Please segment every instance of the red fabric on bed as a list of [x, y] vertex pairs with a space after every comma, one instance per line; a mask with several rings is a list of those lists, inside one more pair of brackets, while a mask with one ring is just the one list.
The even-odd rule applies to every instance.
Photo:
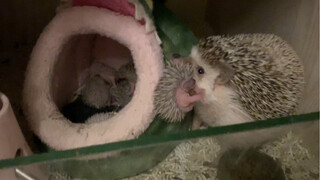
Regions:
[[[73, 0], [72, 5], [75, 6], [94, 6], [102, 8], [105, 8], [121, 14], [124, 15], [128, 16], [135, 17], [135, 5], [131, 3], [126, 0]], [[138, 19], [138, 22], [142, 24], [143, 25], [145, 24], [145, 20], [143, 19]]]
[[134, 17], [135, 15], [135, 8], [134, 4], [131, 3], [126, 0], [86, 0], [73, 0], [73, 6], [94, 6], [102, 8], [106, 8], [113, 11], [127, 16], [131, 16]]

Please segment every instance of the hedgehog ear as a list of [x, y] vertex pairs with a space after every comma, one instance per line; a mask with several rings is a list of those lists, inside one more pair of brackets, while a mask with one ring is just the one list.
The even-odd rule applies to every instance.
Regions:
[[189, 58], [185, 57], [183, 57], [179, 54], [177, 53], [173, 53], [170, 60], [172, 64], [183, 63], [187, 63], [185, 62], [189, 63], [191, 62]]
[[182, 58], [180, 54], [174, 53], [173, 53], [170, 59], [170, 62], [173, 64], [179, 63], [180, 62]]
[[226, 84], [232, 79], [234, 74], [234, 70], [228, 65], [224, 63], [219, 63], [218, 66], [220, 73], [215, 82], [216, 84], [220, 84], [222, 85]]
[[178, 59], [176, 58], [181, 58], [181, 55], [177, 53], [173, 53], [172, 56], [172, 58]]

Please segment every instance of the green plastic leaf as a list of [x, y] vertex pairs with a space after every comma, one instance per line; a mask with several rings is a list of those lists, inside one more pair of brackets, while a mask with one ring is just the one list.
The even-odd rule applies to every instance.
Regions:
[[[54, 163], [51, 167], [53, 171], [56, 171], [62, 174], [66, 174], [73, 178], [104, 179], [108, 180], [111, 179], [116, 179], [134, 176], [143, 172], [146, 171], [160, 162], [174, 149], [177, 143], [173, 143], [169, 144], [163, 145], [162, 144], [155, 146], [140, 149], [126, 150], [120, 152], [120, 154], [105, 158], [101, 158], [94, 160], [71, 160], [59, 162]], [[182, 123], [169, 123], [163, 120], [157, 116], [149, 127], [140, 137], [151, 137], [154, 135], [163, 135], [169, 133], [180, 133], [188, 131], [192, 123], [193, 112], [191, 112], [186, 115], [185, 121]]]
[[190, 29], [185, 25], [168, 9], [161, 3], [154, 1], [154, 9], [153, 14], [157, 31], [159, 36], [162, 41], [163, 45], [163, 52], [165, 57], [165, 61], [169, 60], [173, 53], [177, 53], [183, 56], [189, 56], [192, 46], [196, 45], [198, 41]]

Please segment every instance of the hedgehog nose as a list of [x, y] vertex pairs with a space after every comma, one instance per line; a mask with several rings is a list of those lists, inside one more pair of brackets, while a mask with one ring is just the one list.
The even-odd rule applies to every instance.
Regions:
[[183, 87], [186, 89], [193, 89], [195, 86], [196, 81], [192, 78], [184, 82]]

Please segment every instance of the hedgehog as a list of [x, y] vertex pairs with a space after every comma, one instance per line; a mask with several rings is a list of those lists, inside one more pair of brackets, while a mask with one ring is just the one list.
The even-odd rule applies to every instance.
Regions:
[[117, 72], [117, 73], [119, 77], [119, 78], [123, 78], [127, 79], [130, 83], [134, 83], [135, 84], [137, 80], [137, 77], [134, 65], [134, 63], [132, 62], [129, 63], [121, 67]]
[[263, 153], [256, 149], [252, 149], [245, 150], [237, 149], [232, 149], [225, 152], [221, 157], [218, 164], [217, 171], [217, 178], [225, 180], [261, 180], [285, 180], [285, 174], [282, 168], [281, 169], [281, 164], [278, 160], [271, 157]]
[[[268, 34], [242, 34], [233, 36], [213, 36], [200, 40], [198, 44], [192, 48], [190, 56], [186, 57], [174, 58], [179, 60], [179, 63], [173, 61], [169, 62], [159, 83], [155, 92], [155, 102], [156, 112], [163, 117], [167, 118], [169, 122], [181, 121], [186, 113], [194, 108], [195, 113], [194, 124], [198, 121], [200, 121], [211, 127], [263, 120], [271, 118], [278, 118], [295, 114], [304, 89], [304, 77], [303, 66], [294, 50], [283, 40], [279, 36]], [[256, 144], [256, 147], [263, 142], [272, 138], [268, 135], [273, 133], [259, 131], [259, 134], [249, 135], [245, 133], [227, 138], [222, 138], [227, 147], [231, 147], [235, 146], [242, 147], [246, 145]]]
[[88, 69], [83, 72], [80, 78], [82, 82], [80, 87], [74, 92], [69, 102], [70, 103], [76, 101], [79, 97], [83, 100], [85, 104], [91, 107], [98, 108], [98, 109], [107, 106], [111, 106], [110, 88], [115, 85], [115, 80], [117, 76], [117, 71], [113, 68], [109, 66], [103, 64], [99, 62], [94, 62]]
[[85, 104], [98, 109], [103, 107], [115, 105], [123, 107], [130, 101], [134, 92], [137, 76], [135, 72], [134, 65], [133, 63], [130, 63], [121, 67], [118, 71], [106, 65], [97, 62], [92, 64], [88, 71], [88, 76], [81, 87], [75, 92], [72, 98], [71, 102], [75, 101], [80, 95], [83, 100]]
[[85, 104], [86, 104], [99, 109], [107, 106], [110, 105], [111, 98], [110, 93], [111, 84], [105, 82], [103, 78], [97, 75], [96, 75], [86, 80], [85, 84], [81, 90], [80, 94], [82, 95], [82, 98]]
[[[200, 41], [198, 47], [193, 49], [192, 55], [194, 66], [195, 78], [198, 85], [203, 84], [204, 80], [216, 77], [211, 73], [218, 73], [215, 80], [211, 82], [210, 86], [214, 89], [215, 83], [218, 85], [225, 85], [237, 95], [232, 97], [232, 101], [237, 101], [250, 116], [255, 120], [262, 120], [271, 118], [275, 118], [292, 115], [296, 112], [298, 104], [301, 98], [304, 87], [304, 79], [303, 66], [294, 50], [283, 40], [278, 36], [267, 34], [245, 34], [233, 36], [212, 36]], [[209, 72], [208, 78], [203, 78], [207, 75], [206, 71]]]
[[178, 54], [173, 54], [172, 58], [167, 64], [165, 68], [157, 86], [154, 93], [154, 101], [155, 113], [164, 119], [169, 122], [179, 122], [183, 120], [187, 112], [191, 111], [193, 107], [193, 103], [201, 99], [202, 97], [201, 93], [197, 91], [200, 89], [195, 88], [195, 80], [191, 77], [193, 77], [193, 68], [190, 62], [184, 59]]
[[137, 79], [136, 71], [135, 70], [134, 64], [135, 63], [131, 62], [121, 67], [120, 68], [116, 73], [115, 80], [115, 85], [111, 87], [110, 91], [110, 95], [112, 100], [112, 104], [121, 107], [123, 107], [129, 103], [133, 96], [135, 90], [135, 86]]
[[[196, 119], [201, 121], [210, 126], [220, 126], [246, 122], [258, 121], [273, 118], [278, 118], [295, 114], [304, 89], [304, 77], [303, 66], [294, 50], [283, 40], [277, 36], [269, 34], [242, 34], [233, 36], [212, 36], [199, 41], [198, 45], [192, 48], [191, 54], [189, 58], [192, 62], [194, 77], [197, 87], [204, 90], [204, 98], [198, 102], [194, 103]], [[243, 138], [236, 140], [235, 136], [224, 139], [224, 143], [228, 144], [228, 139], [231, 147], [235, 144], [241, 146], [251, 142], [256, 143], [269, 139], [260, 133], [261, 138], [257, 137], [254, 141], [255, 137], [243, 136]]]
[[132, 98], [133, 94], [132, 85], [129, 81], [128, 79], [121, 79], [123, 78], [116, 80], [116, 86], [110, 88], [110, 93], [112, 104], [115, 105], [122, 107], [123, 107], [129, 103]]

